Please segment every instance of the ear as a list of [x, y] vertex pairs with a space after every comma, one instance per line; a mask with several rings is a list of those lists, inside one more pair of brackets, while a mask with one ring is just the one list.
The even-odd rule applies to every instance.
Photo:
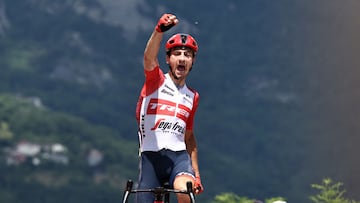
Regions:
[[192, 64], [193, 66], [196, 60], [196, 57], [194, 56], [192, 60]]
[[169, 64], [170, 57], [167, 55], [166, 56], [166, 64]]

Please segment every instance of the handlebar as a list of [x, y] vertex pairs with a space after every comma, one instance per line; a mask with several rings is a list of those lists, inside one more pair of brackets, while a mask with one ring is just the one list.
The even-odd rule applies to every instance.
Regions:
[[193, 191], [192, 182], [188, 181], [186, 185], [187, 189], [185, 190], [180, 190], [170, 189], [162, 187], [158, 187], [150, 189], [132, 189], [133, 185], [133, 181], [132, 180], [128, 180], [126, 186], [126, 190], [125, 188], [123, 199], [123, 203], [127, 203], [128, 202], [128, 198], [131, 193], [148, 192], [152, 193], [155, 195], [155, 199], [158, 200], [162, 200], [162, 198], [165, 194], [174, 193], [188, 194], [190, 198], [191, 202], [191, 203], [195, 203], [195, 197]]

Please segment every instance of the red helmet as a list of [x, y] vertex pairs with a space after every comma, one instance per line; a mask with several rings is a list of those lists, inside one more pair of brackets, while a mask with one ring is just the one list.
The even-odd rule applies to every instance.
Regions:
[[195, 40], [192, 36], [187, 34], [179, 33], [180, 34], [176, 34], [169, 38], [169, 39], [166, 43], [166, 52], [171, 51], [169, 50], [175, 47], [187, 47], [191, 49], [196, 53], [198, 50], [197, 42]]

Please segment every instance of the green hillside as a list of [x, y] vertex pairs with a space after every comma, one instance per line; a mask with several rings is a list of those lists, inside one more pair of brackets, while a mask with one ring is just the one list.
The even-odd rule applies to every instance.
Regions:
[[[143, 80], [142, 57], [146, 42], [158, 18], [164, 12], [175, 13], [180, 20], [180, 24], [166, 34], [166, 38], [176, 32], [190, 32], [200, 44], [197, 59], [187, 84], [200, 92], [200, 105], [195, 120], [195, 132], [199, 146], [199, 159], [205, 192], [197, 199], [201, 202], [208, 202], [221, 192], [233, 192], [241, 196], [259, 199], [281, 196], [292, 202], [307, 203], [311, 192], [310, 184], [321, 181], [325, 177], [337, 179], [347, 185], [349, 196], [359, 199], [360, 178], [357, 174], [360, 168], [357, 159], [360, 129], [358, 125], [360, 96], [358, 92], [359, 43], [359, 1], [351, 0], [341, 3], [335, 0], [324, 0], [291, 2], [283, 0], [277, 1], [200, 1], [120, 0], [71, 0], [67, 1], [49, 0], [0, 0], [0, 152], [0, 171], [7, 176], [0, 176], [0, 202], [118, 202], [126, 179], [137, 177], [137, 140], [135, 116], [135, 106]], [[12, 154], [18, 145], [33, 150], [26, 158]], [[54, 153], [49, 149], [53, 146], [65, 146], [65, 151]], [[160, 61], [165, 72], [164, 53], [160, 53]]]
[[[118, 202], [122, 191], [119, 187], [129, 178], [134, 178], [133, 168], [137, 168], [137, 145], [122, 138], [112, 129], [98, 125], [94, 125], [82, 119], [59, 112], [52, 111], [38, 103], [36, 99], [7, 95], [0, 95], [0, 115], [1, 126], [0, 130], [1, 162], [1, 174], [5, 174], [1, 179], [0, 202], [7, 202], [90, 202], [101, 201]], [[57, 149], [51, 146], [63, 146], [65, 150]]]

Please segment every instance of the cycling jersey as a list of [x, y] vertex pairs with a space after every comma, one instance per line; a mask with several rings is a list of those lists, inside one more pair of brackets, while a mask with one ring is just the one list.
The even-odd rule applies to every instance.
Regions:
[[156, 67], [153, 71], [145, 71], [146, 80], [140, 95], [136, 110], [136, 116], [139, 126], [140, 151], [158, 151], [162, 149], [169, 149], [175, 151], [187, 150], [184, 139], [186, 129], [187, 130], [192, 130], [193, 126], [194, 115], [198, 106], [199, 94], [194, 90], [185, 85], [179, 88], [173, 82], [168, 73], [164, 74], [160, 68]]

